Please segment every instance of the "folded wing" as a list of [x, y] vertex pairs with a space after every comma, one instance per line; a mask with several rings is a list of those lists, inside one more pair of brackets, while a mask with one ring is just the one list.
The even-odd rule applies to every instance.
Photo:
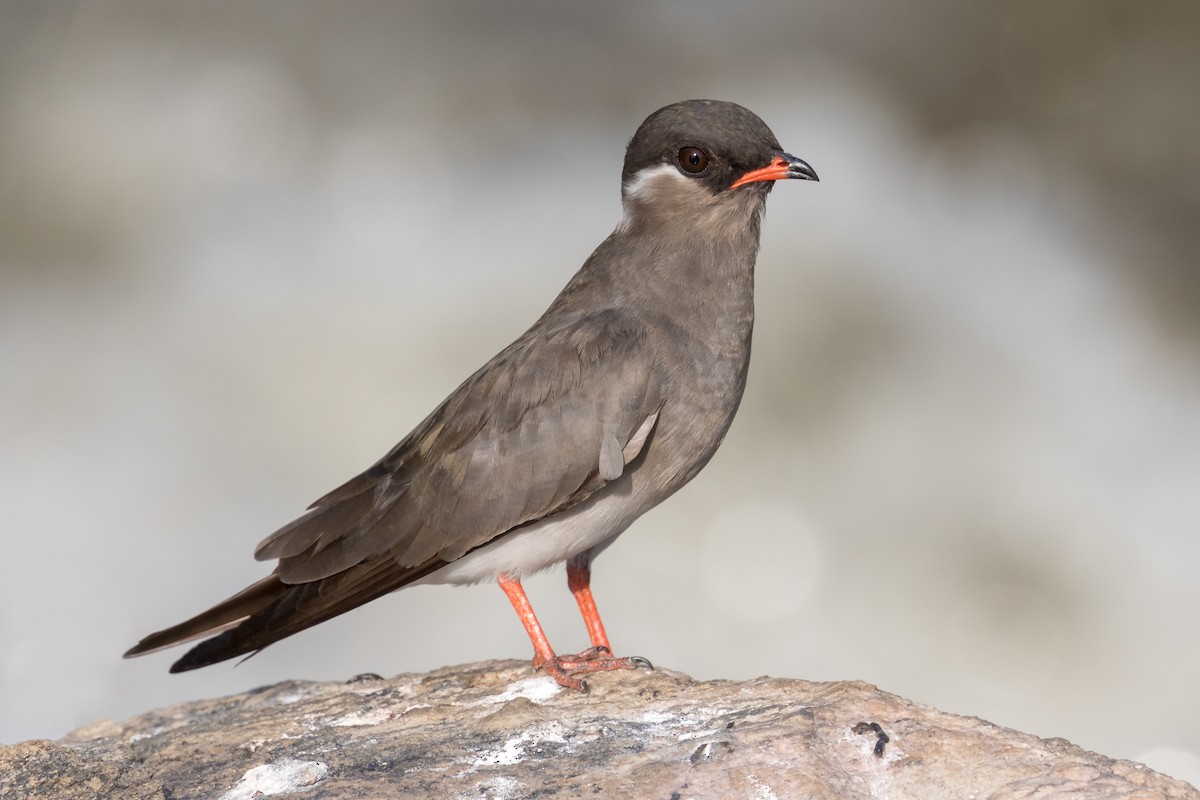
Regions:
[[275, 573], [194, 619], [145, 638], [127, 657], [224, 631], [190, 651], [172, 670], [191, 669], [253, 651], [408, 584], [520, 526], [581, 503], [623, 473], [649, 439], [662, 404], [654, 354], [640, 324], [613, 310], [557, 318], [554, 328], [537, 325], [464, 382], [406, 438], [370, 469], [316, 501], [306, 514], [267, 537], [256, 550], [258, 560], [280, 559]]

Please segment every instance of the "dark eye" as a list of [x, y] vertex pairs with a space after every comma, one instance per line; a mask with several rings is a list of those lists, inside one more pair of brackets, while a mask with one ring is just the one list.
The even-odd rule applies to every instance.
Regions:
[[700, 149], [696, 147], [683, 147], [678, 154], [678, 161], [681, 168], [686, 172], [692, 174], [698, 174], [704, 171], [707, 167], [709, 163], [709, 157]]

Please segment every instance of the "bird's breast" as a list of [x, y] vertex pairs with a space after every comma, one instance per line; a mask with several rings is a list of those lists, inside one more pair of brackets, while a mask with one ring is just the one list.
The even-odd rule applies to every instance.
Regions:
[[698, 315], [675, 328], [666, 349], [671, 353], [664, 361], [665, 400], [646, 465], [673, 491], [694, 477], [708, 462], [723, 440], [739, 407], [746, 383], [750, 357], [753, 322], [752, 301], [724, 309], [713, 309], [705, 316]]

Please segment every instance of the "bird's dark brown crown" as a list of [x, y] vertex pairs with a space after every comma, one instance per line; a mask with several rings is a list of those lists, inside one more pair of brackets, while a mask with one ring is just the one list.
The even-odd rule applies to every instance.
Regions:
[[[750, 170], [767, 166], [780, 146], [774, 134], [756, 114], [735, 103], [710, 100], [689, 100], [666, 106], [654, 112], [638, 128], [627, 148], [622, 176], [622, 185], [626, 187], [641, 170], [663, 164], [672, 164], [683, 174], [704, 183], [714, 194], [728, 189], [736, 179]], [[771, 183], [756, 184], [768, 190]]]

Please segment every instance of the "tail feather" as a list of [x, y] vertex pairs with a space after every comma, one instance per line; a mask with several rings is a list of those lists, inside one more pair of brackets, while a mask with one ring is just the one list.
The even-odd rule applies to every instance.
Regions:
[[286, 584], [275, 573], [211, 609], [181, 624], [148, 636], [124, 655], [131, 658], [177, 644], [212, 635], [192, 648], [170, 668], [175, 673], [192, 670], [258, 651], [275, 642], [355, 608], [433, 572], [446, 562], [434, 559], [416, 567], [402, 567], [390, 558], [366, 563], [324, 579], [298, 584]]
[[291, 588], [280, 581], [273, 573], [210, 609], [174, 626], [148, 635], [125, 653], [124, 658], [131, 658], [147, 654], [225, 631], [275, 602]]

